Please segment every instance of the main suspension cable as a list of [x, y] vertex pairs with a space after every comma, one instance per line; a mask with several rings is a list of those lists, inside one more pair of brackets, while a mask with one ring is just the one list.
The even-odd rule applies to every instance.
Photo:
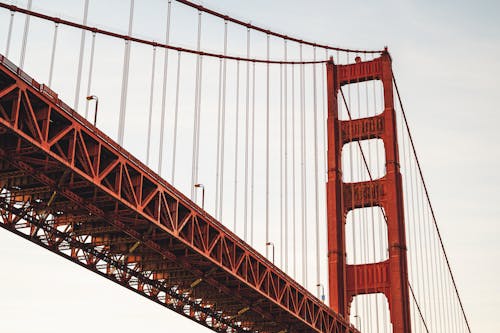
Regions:
[[125, 40], [131, 42], [164, 48], [197, 55], [202, 56], [228, 59], [229, 60], [233, 60], [246, 61], [256, 63], [283, 64], [304, 64], [325, 63], [329, 60], [319, 60], [315, 62], [311, 61], [290, 61], [286, 62], [279, 60], [271, 60], [255, 58], [225, 55], [220, 53], [207, 52], [195, 49], [171, 45], [167, 43], [160, 43], [156, 41], [139, 38], [130, 35], [126, 35], [90, 26], [48, 15], [10, 5], [4, 3], [0, 3], [0, 8], [4, 8], [13, 11], [22, 13], [27, 15], [54, 22], [64, 25], [112, 37]]
[[204, 12], [208, 14], [228, 21], [247, 28], [253, 30], [261, 32], [271, 36], [309, 46], [322, 48], [330, 50], [334, 50], [347, 52], [368, 53], [380, 53], [384, 51], [380, 50], [358, 50], [343, 48], [335, 47], [327, 45], [324, 45], [312, 42], [289, 36], [275, 32], [234, 18], [229, 16], [207, 8], [187, 0], [174, 0], [176, 1], [190, 7]]

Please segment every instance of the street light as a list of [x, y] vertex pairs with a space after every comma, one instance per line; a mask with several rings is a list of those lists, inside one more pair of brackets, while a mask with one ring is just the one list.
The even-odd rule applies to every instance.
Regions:
[[91, 96], [87, 96], [86, 99], [87, 101], [94, 100], [96, 101], [95, 105], [94, 122], [94, 126], [96, 126], [97, 117], [98, 107], [98, 97], [95, 95], [89, 95]]
[[202, 208], [204, 211], [204, 206], [205, 192], [205, 188], [203, 184], [198, 183], [193, 186], [196, 188], [201, 188], [202, 190]]
[[266, 248], [268, 246], [272, 246], [272, 262], [274, 265], [275, 253], [275, 247], [273, 242], [267, 242], [266, 244]]
[[[359, 315], [358, 314], [354, 315], [354, 317], [356, 322], [356, 326], [360, 331], [361, 329], [361, 319]], [[359, 323], [358, 325], [358, 321], [359, 319]]]
[[320, 297], [323, 302], [325, 302], [325, 295], [324, 288], [323, 284], [319, 283], [315, 286], [320, 287], [321, 287], [321, 292], [322, 290]]

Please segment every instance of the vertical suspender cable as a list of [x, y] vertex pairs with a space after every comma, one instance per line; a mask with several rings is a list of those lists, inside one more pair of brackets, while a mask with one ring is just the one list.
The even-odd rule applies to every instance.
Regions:
[[221, 153], [221, 129], [222, 125], [221, 121], [222, 105], [222, 85], [223, 59], [219, 57], [219, 64], [218, 87], [218, 106], [217, 111], [218, 109], [217, 116], [217, 143], [216, 166], [216, 177], [215, 184], [216, 182], [215, 201], [215, 218], [219, 220], [219, 203], [220, 195], [219, 197], [220, 191], [220, 175]]
[[[369, 235], [371, 235], [371, 248], [369, 246], [370, 242], [366, 242], [366, 260], [370, 262], [376, 262], [375, 251], [375, 220], [373, 211], [375, 202], [371, 200], [369, 201], [365, 214], [366, 232], [366, 239], [369, 240]], [[378, 331], [378, 321], [374, 322], [372, 321], [373, 309], [373, 305], [375, 302], [375, 310], [377, 310], [377, 296], [373, 295], [368, 301], [368, 309], [369, 309], [367, 321], [369, 326], [376, 326], [375, 330]], [[368, 90], [368, 81], [363, 83], [364, 89], [364, 97], [365, 101], [364, 110], [365, 117], [370, 117], [370, 112]], [[369, 174], [373, 171], [372, 154], [372, 141], [367, 141], [368, 153], [367, 163], [369, 168], [368, 172]], [[362, 61], [367, 62], [366, 55], [365, 54]], [[379, 178], [378, 174], [375, 174], [373, 179]], [[373, 317], [377, 320], [377, 316]], [[361, 86], [361, 83], [357, 84]]]
[[292, 236], [293, 252], [292, 270], [294, 279], [296, 279], [296, 263], [297, 259], [296, 246], [296, 172], [295, 139], [295, 67], [296, 66], [292, 65], [292, 87], [291, 85], [292, 93], [291, 91], [292, 106], [291, 110], [292, 116], [291, 122], [292, 132], [292, 192]]
[[[357, 222], [356, 219], [357, 215], [356, 210], [354, 206], [354, 191], [351, 191], [351, 213], [352, 235], [352, 263], [357, 264], [357, 256], [356, 227]], [[349, 155], [350, 177], [350, 181], [354, 183], [354, 161], [353, 150], [352, 146], [349, 150]], [[350, 115], [351, 105], [351, 82], [348, 82], [347, 87], [348, 102], [345, 106], [347, 114]], [[358, 292], [358, 282], [356, 268], [358, 266], [354, 266], [354, 284], [355, 288], [354, 292], [357, 296]], [[354, 312], [356, 316], [359, 316], [359, 298], [354, 298]], [[349, 141], [347, 142], [352, 142], [353, 133], [352, 132], [353, 129], [351, 125], [349, 128]], [[350, 55], [348, 51], [346, 54], [346, 63], [349, 64], [350, 60]], [[344, 162], [342, 165], [345, 166]], [[349, 120], [351, 117], [349, 115]]]
[[[284, 71], [284, 155], [285, 153], [284, 160], [285, 158], [284, 165], [284, 227], [285, 239], [284, 254], [285, 258], [284, 263], [284, 271], [288, 274], [288, 239], [289, 235], [288, 228], [288, 166], [288, 96], [287, 92], [288, 84], [288, 65], [285, 64]], [[284, 55], [285, 63], [287, 60], [287, 41], [285, 38], [284, 43]]]
[[[89, 68], [88, 78], [87, 87], [87, 92], [86, 96], [90, 96], [92, 94], [90, 93], [91, 89], [93, 70], [94, 59], [95, 43], [96, 34], [94, 31], [92, 34], [92, 39], [91, 50]], [[87, 118], [89, 109], [89, 100], [86, 100], [85, 117], [86, 118]]]
[[[80, 48], [78, 68], [75, 93], [74, 110], [78, 111], [79, 100], [80, 90], [81, 79], [83, 66], [83, 57], [85, 45], [85, 40], [86, 30], [82, 29], [81, 33]], [[86, 25], [87, 23], [88, 14], [89, 0], [85, 0], [84, 6], [83, 25]]]
[[252, 112], [251, 123], [252, 129], [251, 135], [252, 139], [251, 144], [251, 157], [250, 155], [251, 163], [251, 169], [250, 192], [251, 196], [250, 207], [250, 227], [251, 231], [250, 236], [250, 243], [253, 247], [254, 243], [254, 191], [255, 169], [255, 109], [255, 101], [256, 97], [255, 88], [255, 61], [252, 65]]
[[151, 136], [152, 118], [153, 110], [154, 88], [155, 75], [156, 55], [156, 47], [153, 47], [152, 58], [151, 78], [150, 91], [149, 109], [148, 122], [147, 140], [146, 155], [146, 165], [149, 165], [150, 151]]
[[[314, 121], [313, 119], [314, 129], [314, 175], [315, 197], [314, 199], [315, 203], [315, 215], [316, 221], [315, 225], [316, 251], [316, 275], [317, 295], [321, 300], [321, 288], [320, 281], [321, 277], [320, 262], [320, 244], [319, 237], [320, 239], [319, 226], [319, 183], [318, 160], [318, 140], [317, 97], [317, 76], [316, 69], [317, 65], [315, 63], [313, 66], [313, 113]], [[316, 47], [313, 47], [313, 56], [315, 62], [316, 60]]]
[[[417, 222], [415, 218], [415, 192], [413, 188], [413, 171], [411, 155], [409, 146], [407, 150], [406, 146], [410, 144], [408, 143], [404, 135], [402, 144], [403, 150], [404, 155], [406, 155], [404, 159], [407, 169], [407, 174], [405, 178], [406, 189], [406, 193], [405, 197], [407, 198], [406, 202], [410, 201], [409, 202], [407, 209], [409, 219], [412, 223], [408, 223], [409, 231], [412, 240], [410, 249], [411, 259], [413, 259], [412, 265], [410, 265], [410, 269], [413, 269], [412, 279], [416, 275], [415, 281], [416, 280], [413, 284], [417, 288], [420, 282], [419, 277], [418, 256], [416, 256], [418, 244], [417, 243], [417, 238], [416, 226]], [[418, 289], [417, 294], [413, 296], [416, 303], [416, 298], [418, 295]], [[417, 324], [416, 320], [414, 319], [414, 324]], [[416, 317], [415, 310], [414, 312], [414, 317]]]
[[198, 182], [199, 164], [199, 153], [200, 145], [201, 113], [201, 106], [202, 94], [203, 72], [203, 56], [200, 56], [199, 77], [199, 89], [197, 107], [197, 118], [196, 116], [197, 121], [196, 142], [196, 166], [195, 170], [196, 182]]
[[[376, 243], [375, 234], [375, 215], [374, 217], [375, 201], [370, 201], [369, 208], [366, 212], [367, 234], [367, 240], [370, 229], [371, 229], [371, 242], [372, 244], [371, 251], [370, 250], [367, 243], [366, 247], [367, 249], [367, 260], [370, 260], [370, 262], [377, 262], [376, 252], [375, 241]], [[376, 325], [376, 332], [378, 333], [378, 302], [377, 295], [373, 295], [368, 304], [369, 306], [369, 310], [368, 325]], [[368, 81], [364, 82], [365, 92], [365, 104], [366, 118], [371, 116], [369, 100], [369, 88]], [[372, 151], [372, 143], [378, 144], [372, 140], [368, 142], [368, 164], [371, 169], [367, 170], [369, 174], [373, 171]], [[376, 324], [372, 320], [372, 316], [375, 309], [375, 316], [374, 316]], [[364, 61], [367, 61], [366, 53], [364, 56]], [[377, 173], [374, 178], [380, 178]], [[369, 255], [370, 251], [372, 256]], [[375, 305], [373, 310], [373, 304]]]
[[[327, 148], [328, 145], [327, 140], [327, 119], [326, 108], [327, 104], [326, 87], [326, 66], [322, 64], [321, 69], [321, 90], [322, 94], [321, 98], [322, 102], [322, 118], [321, 116], [322, 141], [323, 163], [321, 177], [322, 182], [321, 185], [325, 187], [327, 180], [328, 169]], [[324, 223], [327, 224], [327, 211], [326, 194], [325, 194], [322, 201], [324, 216]], [[328, 59], [328, 51], [329, 50], [325, 49], [325, 60]], [[322, 230], [327, 232], [329, 231], [324, 229]], [[327, 301], [330, 297], [326, 297]], [[335, 61], [339, 61], [336, 58]]]
[[236, 71], [236, 89], [235, 114], [236, 118], [235, 123], [235, 144], [234, 148], [235, 152], [234, 169], [234, 189], [233, 196], [234, 200], [233, 215], [233, 230], [236, 234], [237, 228], [237, 207], [238, 199], [237, 201], [238, 187], [238, 160], [239, 122], [239, 115], [240, 93], [240, 63], [238, 60], [236, 63], [237, 68]]
[[[414, 244], [414, 256], [415, 260], [414, 264], [416, 268], [415, 270], [416, 276], [416, 283], [414, 283], [414, 289], [416, 292], [416, 297], [420, 296], [422, 288], [424, 288], [423, 283], [423, 279], [420, 278], [420, 271], [422, 267], [422, 257], [421, 252], [417, 253], [418, 249], [422, 246], [420, 235], [417, 231], [417, 227], [419, 228], [420, 221], [418, 207], [419, 209], [419, 201], [417, 197], [417, 180], [416, 176], [413, 171], [413, 165], [411, 157], [411, 150], [409, 146], [407, 151], [409, 164], [410, 191], [412, 199], [411, 201], [412, 211], [412, 220], [414, 228], [412, 233]], [[410, 144], [408, 141], [408, 147]], [[416, 203], [417, 207], [414, 207]]]
[[434, 262], [436, 255], [434, 248], [431, 243], [432, 239], [431, 229], [429, 224], [431, 223], [430, 219], [430, 215], [428, 205], [426, 205], [425, 213], [426, 217], [425, 231], [426, 233], [426, 250], [428, 251], [428, 255], [429, 261], [427, 264], [428, 275], [429, 273], [431, 282], [430, 282], [427, 288], [428, 292], [428, 299], [429, 317], [431, 329], [433, 331], [437, 331], [437, 320], [434, 319], [439, 317], [436, 312], [437, 312], [436, 306], [437, 308], [436, 299], [435, 277], [434, 270]]
[[[439, 294], [438, 297], [440, 305], [440, 315], [439, 313], [440, 331], [442, 332], [446, 332], [447, 323], [445, 319], [446, 317], [446, 310], [445, 301], [442, 282], [443, 282], [443, 277], [442, 272], [443, 264], [442, 259], [439, 253], [436, 254], [436, 259], [439, 260], [439, 265], [436, 266], [437, 282], [437, 289]], [[433, 242], [437, 248], [437, 243], [438, 241], [436, 236]]]
[[468, 333], [471, 331], [463, 306], [451, 269], [444, 246], [440, 233], [436, 220], [435, 214], [430, 201], [430, 197], [428, 192], [420, 165], [411, 134], [407, 121], [405, 112], [402, 103], [395, 77], [393, 76], [393, 80], [397, 95], [399, 104], [402, 112], [403, 120], [405, 124], [409, 139], [415, 159], [417, 165], [417, 169], [421, 178], [424, 192], [431, 212], [433, 224], [434, 224], [439, 241], [443, 254], [450, 276], [458, 301], [462, 315], [464, 319]]
[[[265, 205], [265, 223], [266, 225], [265, 230], [266, 244], [270, 242], [269, 235], [269, 169], [270, 165], [269, 160], [270, 147], [269, 138], [270, 131], [269, 120], [270, 94], [269, 93], [270, 85], [269, 74], [269, 63], [267, 63], [266, 66], [266, 182]], [[267, 60], [269, 61], [270, 57], [270, 37], [267, 33]], [[266, 246], [266, 257], [268, 257], [269, 248], [270, 247]]]
[[[196, 202], [196, 193], [194, 185], [198, 182], [198, 157], [199, 123], [199, 102], [201, 94], [201, 86], [202, 72], [201, 68], [202, 64], [202, 60], [201, 55], [197, 55], [196, 70], [195, 100], [194, 114], [193, 135], [193, 141], [192, 164], [192, 170], [191, 199]], [[197, 44], [197, 50], [200, 51], [201, 47], [201, 34], [202, 12], [198, 10], [198, 21]]]
[[176, 95], [175, 99], [174, 122], [173, 138], [172, 157], [172, 167], [171, 182], [173, 186], [175, 183], [176, 159], [177, 143], [178, 114], [179, 108], [179, 101], [180, 79], [181, 62], [181, 58], [182, 52], [178, 51], [177, 67], [176, 80]]
[[[224, 188], [224, 166], [225, 144], [225, 125], [226, 103], [226, 98], [227, 64], [227, 59], [223, 58], [223, 73], [222, 96], [222, 107], [221, 126], [222, 124], [221, 133], [221, 160], [220, 167], [219, 206], [219, 220], [222, 220], [223, 214], [223, 204], [224, 196], [223, 198]], [[227, 19], [224, 23], [224, 55], [227, 55], [227, 45], [228, 23]]]
[[[29, 30], [30, 16], [26, 14], [25, 23], [23, 37], [21, 50], [19, 66], [22, 70], [24, 66], [24, 65], [26, 50], [27, 45], [27, 41]], [[28, 0], [27, 9], [31, 11], [32, 4], [32, 0]]]
[[[360, 224], [359, 240], [360, 258], [359, 262], [362, 264], [366, 263], [367, 251], [367, 246], [366, 222], [365, 215], [366, 211], [365, 206], [366, 202], [363, 200], [361, 200], [361, 205], [358, 216], [360, 218], [355, 222]], [[357, 181], [363, 181], [363, 174], [364, 166], [361, 160], [361, 156], [363, 153], [361, 142], [358, 141], [358, 145], [359, 153], [355, 155], [356, 159], [355, 165], [356, 164], [358, 176]], [[361, 316], [362, 327], [367, 327], [366, 322], [368, 318], [368, 310], [367, 299], [364, 297], [360, 298], [363, 314], [362, 318]], [[360, 88], [360, 83], [357, 83], [355, 86], [357, 119], [362, 117], [361, 111]], [[366, 269], [363, 275], [363, 279], [367, 279]], [[367, 292], [366, 288], [361, 291], [365, 293]], [[355, 59], [359, 56], [356, 54]], [[367, 170], [369, 174], [371, 170]], [[351, 112], [355, 111], [351, 109]]]
[[5, 52], [5, 56], [7, 57], [9, 56], [11, 37], [12, 35], [13, 23], [15, 11], [11, 11], [10, 16], [9, 26], [7, 39]]
[[[161, 106], [160, 127], [160, 131], [158, 159], [158, 174], [162, 175], [163, 159], [165, 122], [166, 108], [167, 91], [168, 73], [169, 53], [169, 49], [164, 49], [163, 79], [162, 88], [162, 102]], [[167, 7], [167, 17], [165, 35], [165, 41], [168, 45], [170, 38], [170, 31], [171, 9], [171, 0], [169, 0]]]
[[[327, 103], [326, 88], [325, 86], [326, 82], [326, 78], [325, 67], [323, 64], [321, 72], [322, 80], [321, 79], [322, 102], [322, 116], [323, 146], [323, 160], [324, 164], [323, 177], [325, 184], [327, 180], [326, 177], [328, 171], [327, 146], [328, 146], [327, 139], [327, 118], [326, 109]], [[328, 51], [329, 50], [325, 49], [325, 59], [328, 59]], [[326, 212], [326, 198], [325, 200], [325, 214]], [[338, 57], [334, 60], [338, 62]], [[326, 219], [326, 214], [325, 217]]]
[[424, 263], [426, 262], [426, 258], [424, 258], [424, 248], [426, 244], [423, 239], [422, 232], [422, 226], [424, 222], [423, 220], [422, 211], [423, 206], [421, 193], [421, 189], [418, 177], [417, 172], [414, 173], [415, 181], [415, 186], [417, 206], [417, 224], [419, 244], [418, 248], [419, 250], [419, 254], [421, 274], [420, 284], [421, 288], [418, 293], [419, 299], [425, 301], [425, 292], [428, 287], [428, 283], [425, 281], [425, 277], [426, 271], [425, 273]]
[[450, 289], [450, 285], [449, 281], [448, 274], [445, 273], [445, 280], [446, 278], [445, 285], [445, 289], [447, 304], [448, 310], [449, 324], [449, 328], [450, 332], [455, 332], [454, 326], [455, 326], [454, 318], [452, 301], [452, 297]]
[[[380, 247], [384, 254], [384, 259], [386, 255], [389, 258], [388, 230], [382, 230], [382, 227], [379, 233], [379, 237], [387, 242], [385, 249], [384, 246], [385, 244], [381, 241]], [[383, 323], [384, 331], [387, 331], [391, 327], [390, 318], [390, 313], [388, 309], [388, 301], [386, 301], [387, 306], [383, 306]], [[383, 89], [379, 88], [377, 93], [375, 82], [374, 80], [373, 90], [374, 92], [375, 107], [377, 107], [377, 94], [379, 97], [380, 103], [380, 107], [383, 111], [384, 105], [384, 93]], [[381, 154], [378, 144], [376, 148], [378, 170], [382, 169], [385, 174], [385, 164], [381, 168], [380, 158]], [[380, 209], [381, 215], [379, 215], [379, 221], [382, 223], [386, 223], [385, 219], [386, 219], [384, 211]], [[409, 209], [404, 211], [409, 212]], [[386, 163], [384, 158], [383, 162]], [[408, 204], [406, 199], [406, 204]]]
[[283, 174], [284, 176], [283, 167], [283, 162], [284, 158], [283, 153], [284, 153], [283, 148], [283, 102], [283, 64], [280, 64], [280, 85], [279, 83], [280, 105], [279, 107], [280, 111], [280, 129], [279, 133], [280, 137], [280, 174], [279, 180], [280, 196], [280, 268], [283, 268], [284, 250], [284, 213], [284, 205]]
[[[306, 141], [305, 134], [305, 121], [305, 82], [304, 84], [305, 77], [304, 66], [302, 63], [299, 67], [300, 71], [300, 97], [301, 129], [301, 171], [302, 211], [301, 210], [302, 215], [301, 219], [302, 225], [302, 276], [303, 286], [307, 288], [307, 251], [307, 229], [306, 225], [307, 213], [307, 193], [306, 170], [307, 166], [306, 161], [305, 145]], [[303, 45], [300, 43], [300, 61], [303, 61]]]
[[51, 88], [52, 86], [52, 81], [54, 65], [55, 56], [57, 40], [58, 28], [59, 23], [55, 23], [54, 29], [53, 40], [52, 50], [51, 57], [50, 67], [49, 72], [49, 77], [48, 84]]
[[[377, 225], [379, 228], [377, 235], [378, 237], [378, 245], [379, 243], [377, 261], [381, 261], [385, 260], [385, 251], [383, 239], [384, 239], [384, 231], [382, 227], [382, 223], [381, 213], [376, 216]], [[377, 332], [379, 331], [379, 327], [382, 326], [382, 333], [387, 331], [386, 325], [386, 321], [387, 316], [385, 304], [382, 300], [382, 318], [377, 323]], [[377, 143], [375, 146], [375, 171], [377, 176], [380, 177], [381, 176], [380, 165], [380, 153], [379, 146]], [[373, 116], [377, 115], [377, 100], [376, 81], [372, 79], [373, 107]], [[382, 298], [380, 294], [377, 298], [377, 306], [376, 310], [377, 318], [379, 318], [378, 313], [378, 308], [379, 300]], [[376, 209], [374, 206], [372, 209], [372, 215]], [[375, 225], [375, 217], [373, 217], [373, 222]], [[375, 251], [375, 241], [374, 243], [374, 253]]]
[[[429, 242], [427, 228], [428, 221], [427, 216], [425, 209], [424, 195], [423, 190], [420, 190], [420, 200], [422, 204], [421, 210], [422, 214], [422, 228], [424, 249], [423, 249], [425, 257], [424, 259], [425, 265], [425, 293], [424, 300], [427, 306], [424, 308], [427, 320], [430, 321], [431, 326], [433, 323], [433, 317], [431, 305], [432, 295], [431, 285], [430, 280], [431, 280], [430, 273], [430, 266], [431, 260], [429, 252]], [[421, 183], [419, 187], [421, 188]]]
[[[225, 115], [226, 93], [226, 81], [227, 59], [220, 59], [220, 66], [219, 99], [219, 112], [218, 135], [218, 151], [216, 189], [216, 218], [220, 220], [222, 219], [223, 196], [224, 176], [224, 152], [225, 130]], [[227, 55], [227, 35], [228, 21], [224, 20], [224, 55]]]
[[449, 301], [449, 296], [447, 292], [446, 288], [448, 285], [446, 279], [446, 273], [444, 265], [441, 265], [441, 283], [442, 297], [443, 302], [446, 302], [444, 306], [444, 307], [446, 311], [445, 321], [447, 325], [447, 332], [451, 332], [451, 319]]
[[[384, 248], [384, 239], [387, 239], [387, 236], [383, 229], [384, 228], [380, 227], [378, 233], [379, 243], [379, 251], [380, 259], [385, 261], [385, 255], [388, 250], [387, 248]], [[387, 332], [387, 317], [388, 315], [387, 310], [386, 303], [383, 303], [382, 310], [382, 328], [383, 332]], [[376, 174], [381, 176], [380, 150], [377, 144], [375, 148], [376, 164]], [[376, 81], [372, 79], [373, 87], [373, 99], [374, 117], [377, 112], [378, 105], [377, 104], [377, 96]], [[380, 226], [384, 223], [382, 216], [382, 211], [377, 217], [378, 225]], [[383, 105], [383, 94], [381, 91], [380, 95], [381, 105]], [[409, 212], [406, 209], [405, 212]], [[404, 163], [404, 156], [403, 161]]]
[[[436, 280], [437, 266], [437, 262], [438, 254], [436, 251], [435, 243], [433, 240], [433, 233], [429, 225], [427, 229], [429, 242], [431, 252], [430, 256], [431, 260], [431, 268], [432, 284], [431, 293], [434, 305], [431, 313], [431, 321], [433, 321], [432, 330], [435, 331], [443, 331], [442, 327], [438, 327], [438, 323], [441, 324], [441, 320], [440, 319], [442, 315], [438, 297], [435, 296], [438, 295], [438, 290], [436, 286], [437, 282]], [[429, 207], [430, 206], [426, 205], [427, 221], [431, 224], [431, 219]], [[432, 312], [436, 312], [433, 317]]]
[[[368, 262], [369, 255], [368, 240], [368, 227], [367, 218], [368, 220], [367, 212], [367, 208], [370, 203], [368, 203], [363, 200], [362, 204], [361, 219], [361, 235], [362, 243], [361, 241], [362, 251], [362, 263]], [[367, 165], [363, 165], [362, 161], [362, 157], [364, 153], [362, 147], [361, 142], [358, 141], [358, 147], [360, 151], [358, 157], [359, 165], [359, 181], [361, 181], [363, 176], [363, 171], [366, 166], [367, 173], [370, 174], [371, 173], [369, 164], [371, 160], [365, 161]], [[370, 314], [371, 308], [370, 304], [370, 299], [365, 297], [362, 298], [364, 309], [364, 318], [362, 318], [363, 322], [365, 323], [364, 327], [368, 327], [370, 320]], [[362, 111], [361, 100], [361, 83], [358, 82], [356, 85], [357, 91], [357, 97], [358, 119], [363, 117], [364, 115]], [[368, 275], [366, 269], [363, 275], [364, 275], [364, 279], [368, 279]], [[367, 292], [366, 287], [363, 291]]]
[[[249, 123], [250, 101], [250, 64], [248, 61], [246, 64], [246, 95], [245, 118], [245, 148], [244, 167], [245, 171], [244, 180], [244, 234], [244, 240], [247, 241], [248, 220], [248, 175], [249, 135]], [[251, 29], [247, 28], [247, 59], [250, 55], [250, 30]]]
[[453, 315], [453, 332], [458, 332], [458, 319], [457, 314], [458, 310], [456, 306], [456, 299], [453, 294], [453, 292], [451, 288], [451, 284], [449, 282], [447, 287], [450, 291], [449, 290], [450, 295], [450, 299], [454, 300], [453, 301], [453, 309], [452, 307]]
[[[122, 86], [121, 93], [120, 108], [118, 128], [118, 143], [123, 146], [124, 133], [126, 110], [126, 106], [128, 86], [128, 82], [130, 59], [130, 54], [131, 44], [129, 40], [125, 40], [124, 62], [122, 76]], [[134, 0], [130, 1], [129, 25], [128, 32], [128, 36], [132, 35], [132, 31], [134, 8]]]
[[[435, 282], [434, 293], [434, 297], [438, 304], [439, 312], [437, 316], [439, 324], [439, 328], [435, 331], [445, 332], [444, 326], [445, 324], [443, 319], [444, 317], [444, 303], [441, 285], [440, 266], [441, 268], [440, 262], [440, 258], [438, 250], [437, 238], [434, 233], [434, 235], [432, 243], [434, 251], [433, 255], [434, 263], [434, 267], [433, 274]], [[430, 216], [430, 210], [429, 206], [427, 206], [429, 210], [428, 213]]]
[[[378, 256], [377, 253], [376, 243], [377, 241], [376, 237], [375, 226], [377, 226], [381, 229], [380, 224], [376, 224], [375, 211], [378, 208], [375, 206], [376, 202], [372, 201], [370, 204], [370, 209], [371, 217], [370, 221], [372, 241], [372, 263], [384, 260]], [[367, 117], [376, 116], [376, 111], [374, 107], [372, 116], [371, 112], [371, 106], [369, 102], [369, 84], [367, 80], [365, 83], [366, 113]], [[375, 322], [370, 323], [376, 325], [376, 332], [379, 333], [379, 295], [375, 294], [374, 296], [375, 308]], [[369, 164], [373, 171], [374, 167], [373, 164], [371, 144], [370, 143], [368, 152], [369, 156], [368, 158]], [[379, 178], [380, 176], [379, 172], [375, 167], [376, 173], [375, 178]], [[378, 148], [377, 142], [375, 142], [375, 147]], [[364, 61], [367, 61], [366, 55]]]

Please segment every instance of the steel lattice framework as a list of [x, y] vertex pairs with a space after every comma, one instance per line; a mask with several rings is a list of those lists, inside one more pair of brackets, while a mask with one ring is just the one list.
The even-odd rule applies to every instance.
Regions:
[[61, 101], [49, 88], [38, 83], [0, 54], [0, 206], [1, 226], [74, 262], [216, 331], [232, 332], [243, 331], [276, 332], [358, 332], [347, 321], [307, 291], [218, 222]]

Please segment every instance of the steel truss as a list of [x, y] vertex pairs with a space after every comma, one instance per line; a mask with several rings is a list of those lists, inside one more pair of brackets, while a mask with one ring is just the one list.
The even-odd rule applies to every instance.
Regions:
[[234, 332], [246, 331], [269, 332], [358, 332], [354, 327], [250, 247], [221, 224], [62, 102], [47, 86], [41, 85], [0, 55], [0, 209], [2, 220], [1, 226], [109, 279], [175, 311], [215, 331]]

